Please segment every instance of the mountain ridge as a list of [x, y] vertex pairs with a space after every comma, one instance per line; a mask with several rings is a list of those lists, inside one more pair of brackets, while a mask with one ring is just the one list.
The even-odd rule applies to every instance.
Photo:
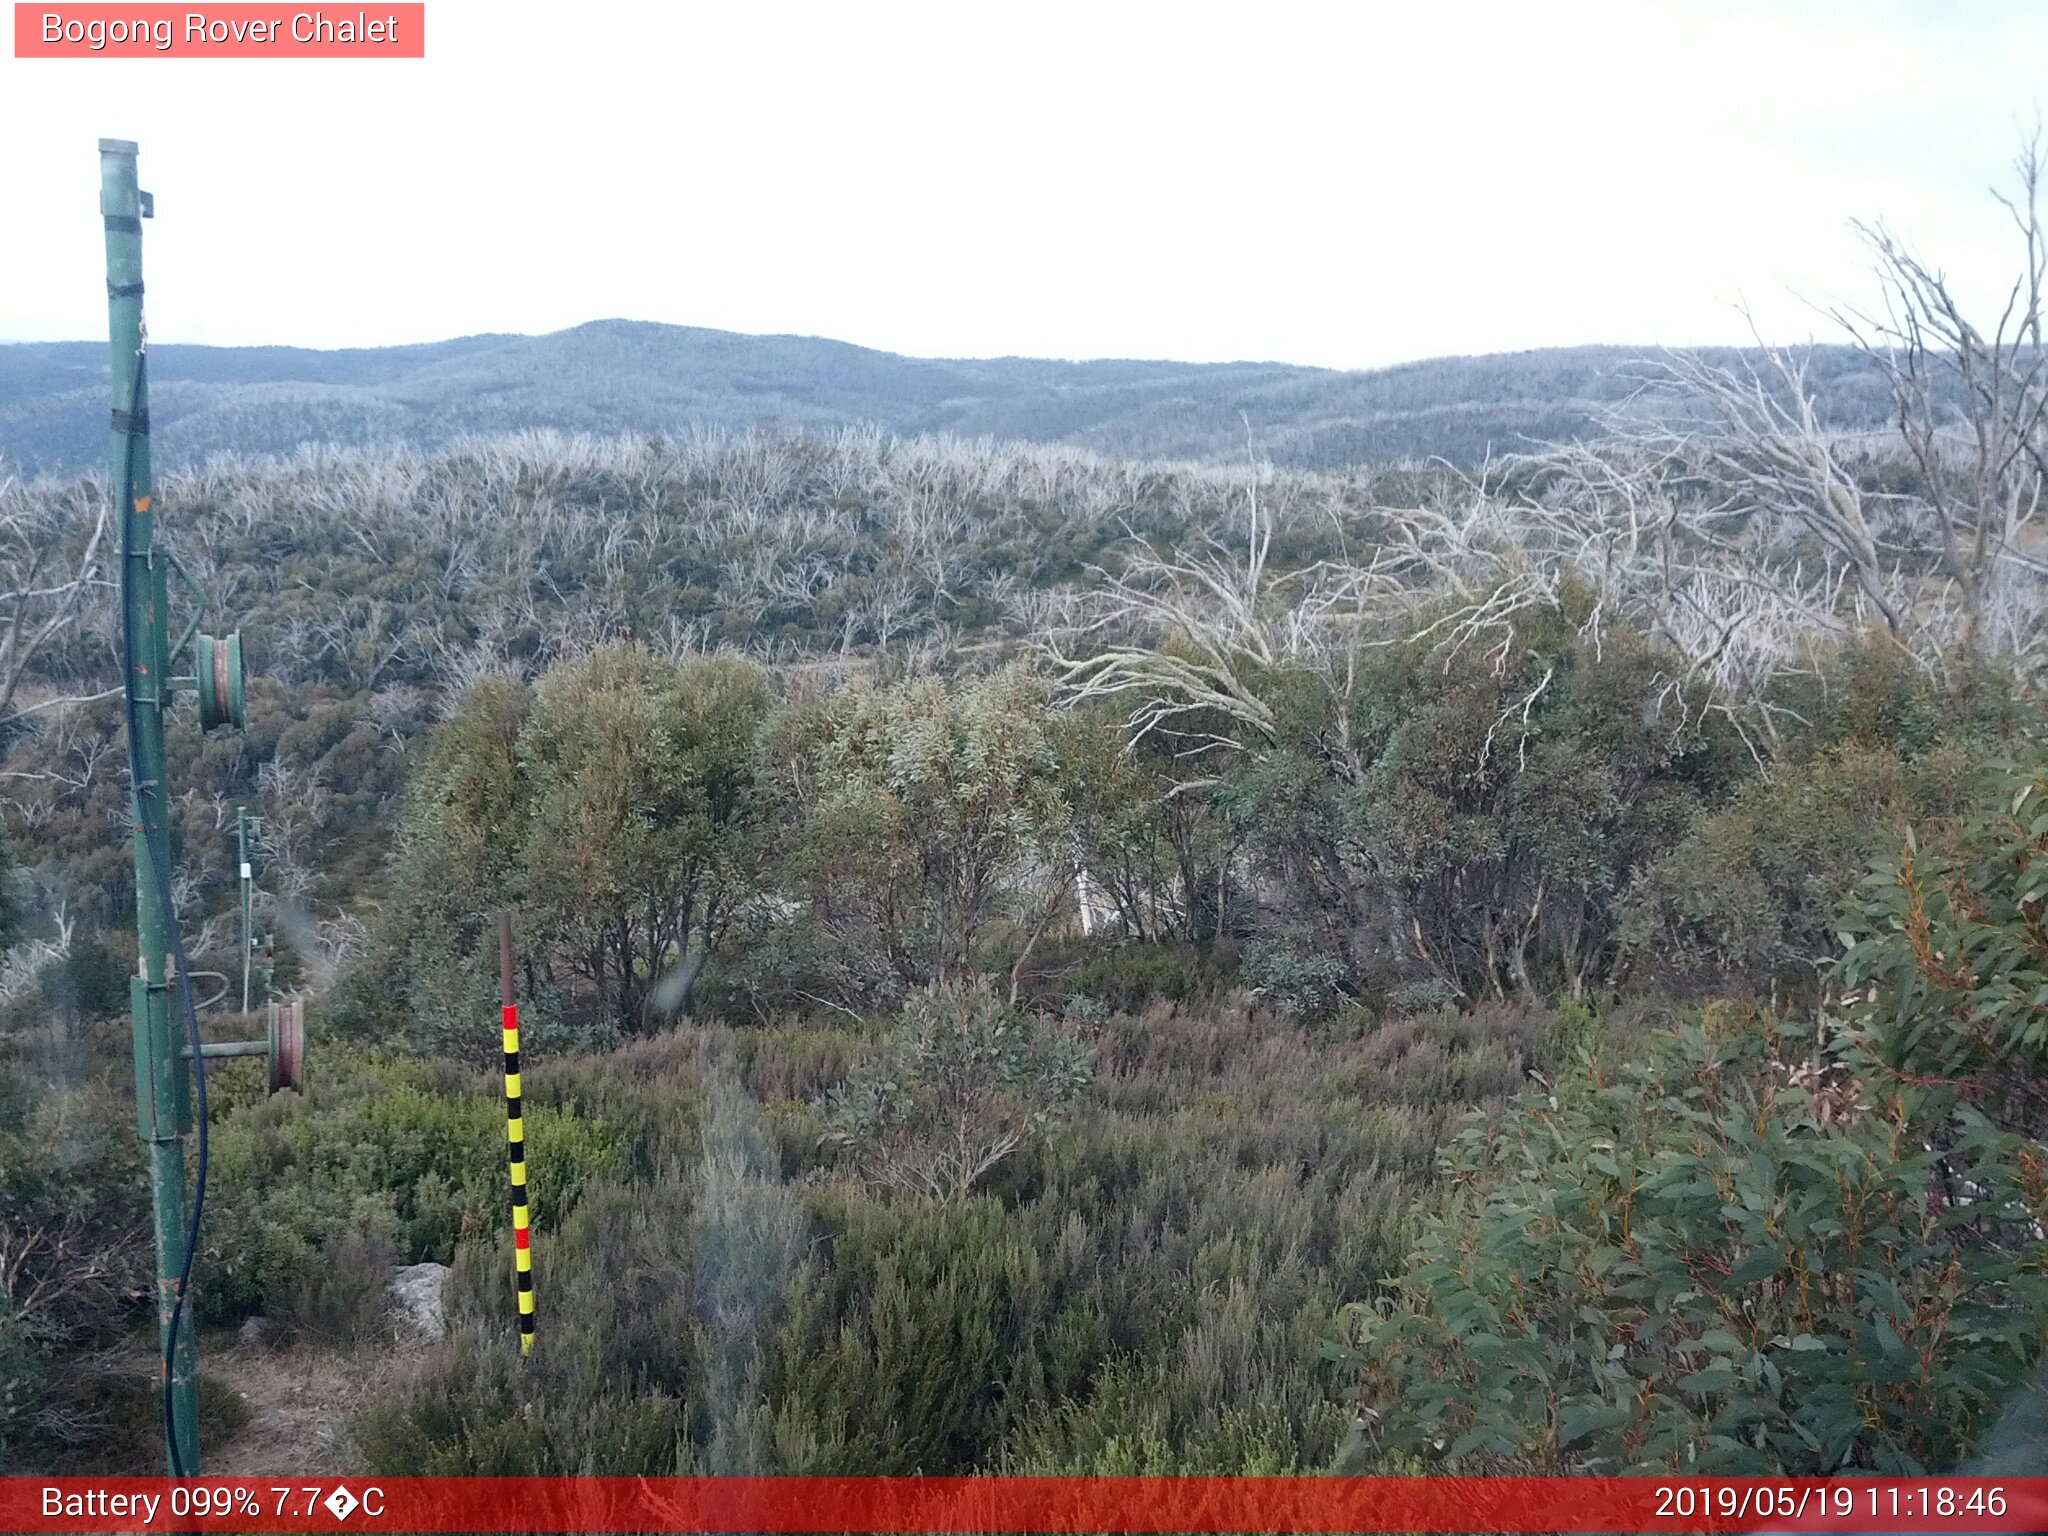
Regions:
[[[1274, 462], [1308, 469], [1437, 457], [1462, 465], [1534, 442], [1584, 436], [1636, 387], [1628, 366], [1658, 349], [1604, 345], [1442, 358], [1354, 372], [1266, 361], [1195, 363], [1140, 359], [916, 358], [828, 338], [736, 332], [608, 318], [541, 335], [495, 332], [376, 349], [160, 344], [151, 350], [151, 409], [159, 465], [193, 464], [220, 452], [276, 454], [313, 441], [436, 445], [464, 435], [539, 428], [594, 432], [877, 426], [902, 436], [934, 433], [1067, 444], [1122, 457], [1195, 460], [1240, 457], [1250, 436]], [[97, 342], [0, 343], [0, 458], [18, 473], [68, 475], [99, 465], [105, 455], [106, 346]], [[1882, 378], [1852, 347], [1814, 347], [1814, 378], [1830, 417], [1847, 426], [1884, 419]], [[1732, 361], [1736, 349], [1705, 349]]]

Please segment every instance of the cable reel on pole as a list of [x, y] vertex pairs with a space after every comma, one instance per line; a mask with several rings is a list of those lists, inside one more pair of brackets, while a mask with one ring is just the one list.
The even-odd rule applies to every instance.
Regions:
[[293, 997], [287, 1002], [272, 1001], [268, 1006], [267, 1046], [269, 1091], [274, 1094], [287, 1089], [303, 1092], [304, 1027], [303, 998]]
[[240, 632], [238, 628], [224, 639], [198, 632], [193, 641], [195, 680], [201, 730], [206, 731], [224, 725], [245, 729], [247, 721], [245, 680]]

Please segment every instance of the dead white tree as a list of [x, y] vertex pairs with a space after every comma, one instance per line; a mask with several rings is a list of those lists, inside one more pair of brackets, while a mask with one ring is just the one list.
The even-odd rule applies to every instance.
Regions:
[[24, 995], [38, 982], [46, 966], [70, 954], [76, 931], [76, 921], [68, 912], [60, 896], [51, 907], [54, 931], [51, 937], [29, 939], [0, 953], [0, 1002], [8, 1002]]
[[1071, 702], [1111, 698], [1130, 701], [1126, 719], [1133, 741], [1156, 731], [1177, 739], [1184, 753], [1274, 739], [1278, 723], [1269, 699], [1271, 674], [1282, 668], [1303, 667], [1334, 695], [1335, 748], [1341, 761], [1350, 757], [1348, 701], [1366, 648], [1420, 642], [1443, 665], [1469, 646], [1483, 645], [1502, 666], [1520, 624], [1538, 611], [1555, 611], [1564, 574], [1579, 561], [1576, 543], [1566, 540], [1561, 554], [1543, 543], [1542, 529], [1480, 481], [1449, 482], [1433, 505], [1357, 510], [1357, 539], [1371, 554], [1358, 558], [1336, 506], [1322, 507], [1338, 524], [1340, 555], [1288, 571], [1274, 571], [1269, 560], [1277, 513], [1257, 471], [1242, 485], [1247, 529], [1241, 544], [1227, 545], [1203, 530], [1189, 551], [1166, 553], [1136, 537], [1123, 567], [1084, 600], [1090, 617], [1047, 640]]
[[1606, 442], [1565, 446], [1491, 465], [1470, 494], [1495, 506], [1512, 527], [1528, 577], [1522, 592], [1555, 601], [1563, 581], [1572, 578], [1591, 605], [1579, 628], [1597, 647], [1611, 628], [1626, 624], [1663, 641], [1685, 665], [1667, 696], [1681, 725], [1695, 705], [1726, 715], [1759, 754], [1779, 736], [1772, 684], [1788, 675], [1813, 669], [1818, 647], [1866, 623], [1868, 610], [1845, 592], [1852, 574], [1846, 561], [1772, 534], [1772, 523], [1702, 468], [1704, 457], [1687, 437], [1631, 429]]
[[[1125, 723], [1134, 742], [1158, 730], [1183, 739], [1189, 752], [1236, 741], [1198, 722], [1211, 713], [1271, 741], [1277, 731], [1277, 719], [1258, 685], [1261, 673], [1275, 665], [1285, 649], [1288, 619], [1266, 567], [1273, 533], [1270, 515], [1260, 507], [1255, 477], [1247, 486], [1247, 528], [1242, 549], [1227, 546], [1206, 531], [1192, 552], [1162, 553], [1151, 541], [1134, 535], [1123, 569], [1105, 577], [1090, 620], [1072, 637], [1048, 637], [1068, 699], [1075, 702], [1112, 698], [1129, 705]], [[1076, 657], [1066, 647], [1105, 638], [1110, 642]]]
[[[1949, 279], [1884, 225], [1856, 225], [1874, 256], [1883, 300], [1875, 315], [1850, 308], [1833, 313], [1890, 386], [1894, 429], [1874, 438], [1829, 425], [1802, 356], [1762, 344], [1734, 365], [1685, 354], [1664, 359], [1651, 384], [1661, 410], [1617, 412], [1605, 442], [1522, 460], [1520, 480], [1541, 489], [1523, 498], [1537, 516], [1586, 539], [1614, 562], [1603, 574], [1638, 600], [1637, 609], [1720, 683], [1757, 696], [1775, 670], [1807, 664], [1814, 640], [1874, 627], [1935, 672], [1955, 651], [2036, 670], [2048, 621], [2048, 548], [2041, 508], [2048, 489], [2048, 353], [2041, 338], [2048, 249], [2038, 210], [2043, 154], [2038, 132], [2016, 157], [2017, 191], [1997, 195], [2019, 235], [2021, 266], [1995, 323], [1983, 328], [1966, 315]], [[1871, 469], [1887, 455], [1903, 458], [1913, 474], [1881, 491]]]
[[54, 642], [77, 623], [88, 597], [110, 585], [103, 572], [110, 515], [105, 498], [86, 484], [57, 497], [34, 493], [9, 476], [0, 480], [0, 720], [110, 696], [119, 689], [75, 694], [63, 690], [20, 707], [16, 700]]
[[1882, 223], [1856, 226], [1874, 256], [1884, 301], [1881, 314], [1846, 312], [1840, 319], [1889, 381], [1898, 433], [1917, 470], [1925, 534], [1945, 588], [1940, 600], [1954, 611], [1957, 642], [1970, 650], [1993, 656], [2025, 655], [2038, 642], [2043, 613], [2043, 578], [2048, 576], [2040, 515], [2048, 479], [2048, 351], [2043, 344], [2043, 290], [2048, 281], [2048, 243], [2038, 207], [2045, 159], [2038, 125], [2012, 162], [2016, 185], [2010, 193], [1992, 189], [2018, 234], [2020, 267], [1995, 322], [1986, 330], [1965, 315], [1949, 278]]
[[1896, 571], [1898, 550], [1886, 550], [1869, 498], [1843, 459], [1843, 441], [1825, 427], [1802, 360], [1788, 350], [1759, 344], [1757, 361], [1725, 368], [1684, 353], [1665, 362], [1668, 379], [1708, 420], [1699, 428], [1665, 425], [1616, 435], [1650, 451], [1641, 457], [1669, 480], [1685, 517], [1684, 535], [1726, 554], [1744, 553], [1753, 567], [1770, 568], [1803, 534], [1828, 564], [1848, 572], [1858, 597], [1894, 637], [1910, 642], [1919, 624]]

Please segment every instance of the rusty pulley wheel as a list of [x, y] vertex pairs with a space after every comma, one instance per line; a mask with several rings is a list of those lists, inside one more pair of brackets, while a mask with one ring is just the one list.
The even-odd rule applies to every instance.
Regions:
[[285, 1088], [303, 1091], [304, 1032], [303, 1027], [303, 999], [294, 998], [284, 1003], [272, 1003], [269, 1009], [268, 1037], [269, 1057], [269, 1089], [273, 1094]]
[[246, 686], [240, 634], [238, 630], [223, 639], [201, 633], [194, 640], [195, 677], [202, 731], [224, 725], [245, 728], [247, 719]]

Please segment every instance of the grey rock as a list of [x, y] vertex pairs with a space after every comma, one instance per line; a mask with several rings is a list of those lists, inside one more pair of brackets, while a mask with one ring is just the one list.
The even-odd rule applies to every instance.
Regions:
[[397, 1268], [388, 1286], [398, 1318], [419, 1336], [431, 1340], [441, 1339], [446, 1333], [445, 1298], [451, 1271], [449, 1266], [431, 1261]]

